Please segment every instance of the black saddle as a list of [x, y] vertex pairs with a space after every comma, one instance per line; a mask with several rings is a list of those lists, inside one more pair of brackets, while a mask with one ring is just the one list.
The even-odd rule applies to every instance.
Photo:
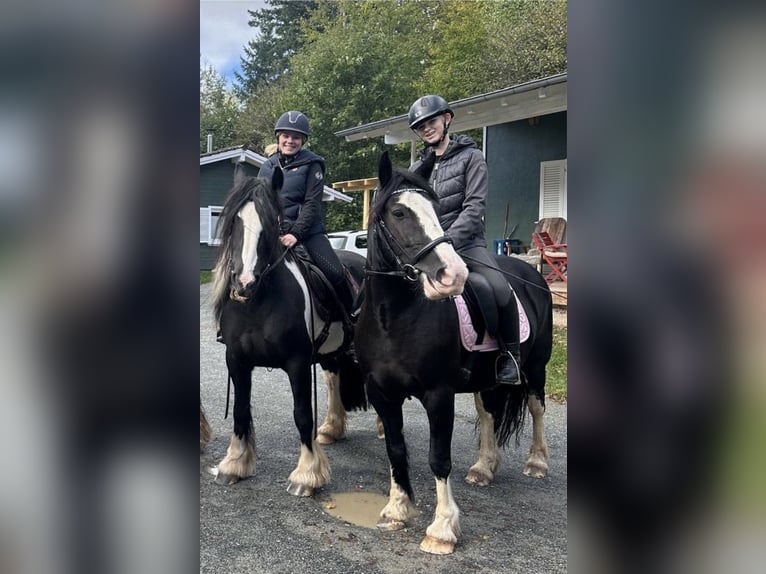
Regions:
[[463, 296], [471, 316], [474, 328], [478, 334], [477, 344], [481, 344], [487, 332], [497, 334], [499, 315], [492, 287], [484, 276], [476, 272], [470, 272], [464, 289]]

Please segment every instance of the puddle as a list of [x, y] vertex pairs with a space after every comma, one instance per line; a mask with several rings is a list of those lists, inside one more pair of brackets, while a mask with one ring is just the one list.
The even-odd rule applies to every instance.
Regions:
[[381, 511], [388, 502], [388, 497], [380, 494], [365, 492], [342, 492], [332, 494], [329, 501], [322, 502], [323, 510], [332, 516], [358, 526], [375, 529]]

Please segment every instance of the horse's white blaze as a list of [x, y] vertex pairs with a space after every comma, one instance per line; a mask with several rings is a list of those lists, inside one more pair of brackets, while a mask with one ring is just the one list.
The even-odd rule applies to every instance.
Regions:
[[460, 533], [459, 516], [459, 510], [452, 493], [450, 480], [436, 478], [437, 504], [434, 516], [434, 521], [427, 527], [425, 544], [429, 537], [441, 543], [455, 544]]
[[[308, 286], [296, 263], [287, 261], [286, 266], [292, 274], [300, 287], [303, 295], [304, 303], [304, 320], [306, 327], [306, 332], [311, 334], [312, 339], [314, 341], [324, 326], [324, 322], [314, 311], [313, 318], [313, 322], [314, 330], [312, 334], [311, 330], [312, 320]], [[327, 339], [323, 345], [319, 348], [319, 353], [328, 353], [338, 349], [341, 345], [343, 341], [343, 329], [341, 323], [337, 322], [331, 324]]]
[[[463, 287], [468, 275], [468, 269], [464, 262], [449, 243], [441, 243], [435, 247], [434, 252], [439, 258], [442, 264], [440, 276], [435, 280], [424, 276], [423, 283], [424, 293], [428, 299], [440, 299], [462, 293]], [[401, 194], [400, 203], [408, 208], [413, 212], [421, 226], [425, 235], [432, 241], [442, 236], [444, 232], [438, 222], [438, 218], [431, 202], [418, 193], [406, 192]]]
[[242, 251], [241, 255], [243, 267], [243, 271], [238, 279], [240, 284], [244, 287], [248, 285], [254, 281], [253, 271], [257, 262], [257, 247], [259, 238], [263, 229], [260, 219], [253, 202], [249, 202], [239, 211], [238, 215], [243, 222], [244, 229]]

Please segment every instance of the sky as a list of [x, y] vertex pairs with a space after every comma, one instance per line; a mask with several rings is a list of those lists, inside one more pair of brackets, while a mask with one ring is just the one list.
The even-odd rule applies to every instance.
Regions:
[[247, 10], [255, 10], [263, 8], [266, 4], [265, 0], [200, 0], [200, 52], [202, 59], [213, 66], [231, 84], [234, 78], [234, 71], [240, 71], [240, 57], [247, 42], [255, 37], [256, 30], [248, 25], [249, 15]]

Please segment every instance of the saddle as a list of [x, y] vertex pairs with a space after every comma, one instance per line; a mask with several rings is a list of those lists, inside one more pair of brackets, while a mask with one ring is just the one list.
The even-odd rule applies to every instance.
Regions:
[[[340, 321], [344, 323], [344, 330], [352, 328], [349, 314], [344, 308], [333, 286], [318, 266], [314, 263], [305, 247], [298, 245], [293, 248], [293, 253], [301, 271], [308, 285], [313, 307], [318, 316], [327, 324]], [[352, 290], [352, 295], [356, 296], [360, 287], [349, 273], [348, 269], [344, 266], [344, 275]]]
[[[498, 342], [492, 334], [497, 332], [499, 316], [492, 289], [485, 277], [472, 271], [469, 276], [462, 296], [453, 298], [458, 312], [461, 341], [466, 350], [481, 352], [498, 350]], [[530, 331], [529, 320], [523, 307], [515, 292], [519, 318], [520, 343], [529, 339]]]

